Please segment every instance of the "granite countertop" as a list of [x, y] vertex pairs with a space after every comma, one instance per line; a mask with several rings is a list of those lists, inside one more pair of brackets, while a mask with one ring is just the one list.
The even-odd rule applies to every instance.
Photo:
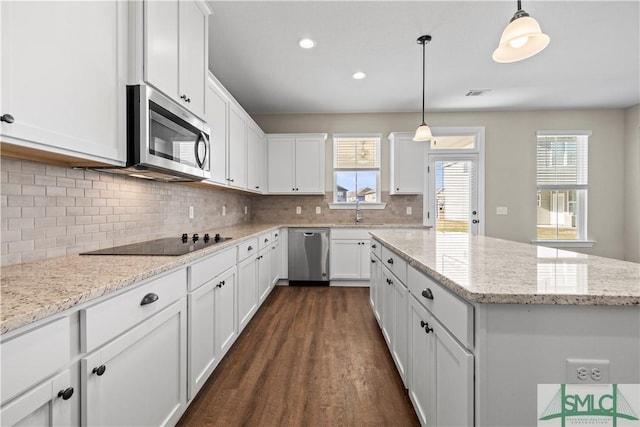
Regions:
[[468, 301], [479, 303], [578, 305], [605, 305], [640, 306], [640, 264], [483, 236], [472, 236], [462, 233], [438, 233], [433, 230], [374, 231], [372, 235], [418, 270], [428, 275]]
[[34, 262], [3, 267], [1, 272], [0, 293], [0, 334], [3, 334], [118, 290], [159, 274], [188, 264], [200, 258], [236, 245], [245, 240], [281, 227], [381, 228], [424, 228], [419, 225], [393, 224], [362, 224], [253, 224], [219, 228], [208, 232], [212, 235], [217, 233], [234, 238], [211, 247], [181, 256], [91, 256], [71, 255]]

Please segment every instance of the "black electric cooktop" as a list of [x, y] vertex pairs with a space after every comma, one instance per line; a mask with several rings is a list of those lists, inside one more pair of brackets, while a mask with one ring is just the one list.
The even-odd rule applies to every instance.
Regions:
[[218, 233], [211, 239], [207, 233], [202, 238], [196, 234], [189, 236], [183, 233], [182, 237], [176, 237], [164, 238], [98, 250], [82, 253], [79, 255], [128, 255], [151, 256], [180, 256], [198, 250], [212, 246], [231, 239], [231, 237], [221, 237]]

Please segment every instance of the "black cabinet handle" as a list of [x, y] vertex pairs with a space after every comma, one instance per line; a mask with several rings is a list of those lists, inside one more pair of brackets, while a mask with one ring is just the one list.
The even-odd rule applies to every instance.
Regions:
[[276, 239], [279, 235], [277, 232], [275, 235]]
[[428, 325], [427, 323], [421, 320], [420, 323], [421, 328], [423, 328], [427, 325]]
[[253, 250], [253, 247], [252, 246], [248, 246], [247, 250], [249, 251]]
[[14, 117], [10, 114], [4, 114], [0, 117], [0, 121], [5, 122], [8, 124], [12, 124], [14, 121]]
[[64, 390], [60, 390], [58, 394], [58, 397], [62, 397], [63, 400], [67, 400], [71, 398], [74, 392], [74, 391], [73, 387], [70, 387]]
[[425, 322], [421, 320], [420, 323], [421, 328], [424, 328], [426, 333], [429, 334], [427, 333], [433, 332], [433, 328], [430, 328], [428, 322]]
[[98, 367], [93, 369], [92, 372], [93, 374], [94, 372], [97, 376], [101, 376], [104, 374], [106, 370], [106, 366], [105, 365], [101, 365]]
[[230, 182], [234, 182], [234, 179], [229, 179]]
[[141, 306], [153, 303], [159, 299], [158, 295], [154, 293], [148, 293], [148, 294], [144, 296], [140, 303]]
[[374, 249], [378, 246], [376, 244], [372, 244], [371, 247], [371, 248], [375, 248]]
[[386, 261], [390, 264], [393, 264], [394, 263], [393, 258], [390, 258]]
[[372, 263], [376, 263], [376, 261], [372, 259], [371, 262]]
[[474, 224], [476, 224], [480, 222], [479, 220], [475, 219], [473, 219], [472, 222]]
[[430, 288], [427, 288], [423, 290], [421, 294], [424, 298], [433, 300], [434, 298], [433, 294]]
[[264, 241], [266, 243], [270, 240], [267, 238], [265, 238]]

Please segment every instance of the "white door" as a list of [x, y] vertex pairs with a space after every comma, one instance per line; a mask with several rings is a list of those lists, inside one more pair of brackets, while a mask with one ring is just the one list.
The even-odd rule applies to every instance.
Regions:
[[295, 192], [294, 175], [295, 164], [294, 149], [295, 138], [291, 137], [273, 137], [268, 139], [267, 146], [268, 193], [286, 193], [290, 194]]
[[305, 193], [324, 193], [324, 146], [325, 142], [323, 138], [296, 138], [295, 145], [295, 184], [296, 192]]
[[218, 362], [224, 356], [234, 342], [237, 337], [236, 310], [236, 289], [237, 285], [236, 274], [236, 268], [235, 266], [218, 276], [217, 282], [220, 286], [215, 288], [215, 305], [214, 309], [215, 321], [215, 339], [216, 357]]
[[257, 259], [258, 263], [258, 279], [259, 299], [259, 303], [261, 303], [265, 300], [268, 295], [271, 288], [270, 268], [271, 262], [271, 246], [266, 246], [268, 247], [263, 249]]
[[215, 340], [215, 319], [214, 315], [215, 299], [215, 291], [219, 282], [213, 279], [189, 295], [189, 382], [188, 386], [189, 399], [192, 399], [208, 378], [217, 363]]
[[478, 164], [477, 155], [430, 154], [427, 171], [428, 177], [428, 204], [426, 212], [427, 220], [427, 225], [433, 226], [438, 232], [459, 232], [470, 233], [474, 235], [479, 234], [481, 217], [478, 200]]
[[331, 259], [331, 279], [348, 279], [357, 280], [361, 278], [360, 275], [361, 265], [360, 256], [362, 245], [362, 241], [354, 239], [336, 239], [331, 241], [331, 249], [330, 253]]

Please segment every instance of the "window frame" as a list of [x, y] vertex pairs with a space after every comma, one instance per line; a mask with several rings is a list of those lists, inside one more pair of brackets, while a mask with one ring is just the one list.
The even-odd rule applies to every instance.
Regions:
[[[589, 170], [588, 158], [589, 138], [593, 132], [586, 130], [572, 130], [568, 131], [537, 131], [536, 136], [536, 196], [537, 194], [535, 231], [537, 237], [531, 241], [535, 244], [558, 248], [563, 247], [592, 247], [595, 241], [588, 239], [588, 194], [589, 186], [588, 182]], [[583, 167], [586, 184], [540, 184], [537, 177], [539, 172], [538, 157], [538, 145], [541, 137], [585, 137], [585, 142], [578, 141], [578, 144], [585, 144], [585, 158], [584, 163], [578, 164], [579, 158], [578, 151], [582, 148], [578, 147], [576, 154], [576, 167], [578, 175]], [[538, 238], [538, 209], [542, 206], [540, 191], [550, 191], [552, 195], [556, 193], [567, 192], [567, 207], [573, 202], [575, 212], [576, 228], [576, 239], [559, 239], [557, 232], [555, 238], [547, 239]], [[566, 145], [562, 151], [562, 156], [558, 158], [558, 153], [548, 155], [544, 162], [547, 167], [558, 166], [570, 166]], [[575, 190], [575, 200], [570, 200], [569, 193]]]
[[[381, 179], [382, 149], [381, 144], [382, 138], [382, 134], [378, 133], [362, 132], [364, 133], [340, 133], [332, 134], [333, 148], [333, 178], [332, 191], [333, 193], [332, 202], [328, 204], [330, 209], [385, 209], [386, 203], [381, 203]], [[376, 148], [378, 156], [378, 166], [375, 168], [340, 168], [336, 167], [337, 159], [337, 144], [339, 139], [376, 139]], [[368, 202], [364, 201], [354, 202], [343, 202], [337, 200], [337, 177], [339, 172], [364, 172], [371, 171], [376, 173], [376, 202]], [[357, 180], [356, 182], [356, 191], [357, 189]]]

